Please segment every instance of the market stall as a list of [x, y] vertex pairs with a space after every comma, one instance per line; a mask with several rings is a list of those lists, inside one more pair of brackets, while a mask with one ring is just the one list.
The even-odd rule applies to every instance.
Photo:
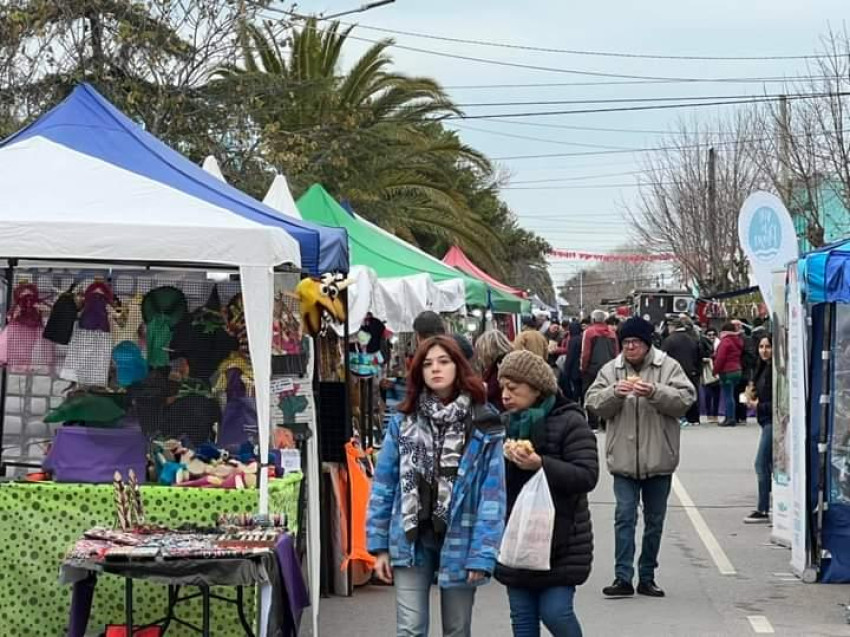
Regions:
[[850, 241], [845, 241], [805, 255], [797, 264], [806, 306], [811, 320], [808, 347], [810, 398], [807, 417], [808, 467], [807, 483], [809, 487], [806, 510], [811, 512], [807, 521], [811, 531], [809, 553], [811, 563], [816, 570], [819, 582], [850, 582], [850, 288]]
[[[52, 305], [51, 317], [61, 291], [71, 296], [70, 335], [86, 345], [75, 348], [89, 362], [96, 351], [99, 365], [79, 364], [69, 351], [64, 365], [28, 368], [7, 348], [2, 389], [4, 402], [9, 383], [20, 380], [31, 390], [35, 373], [48, 380], [61, 377], [80, 386], [99, 385], [101, 380], [131, 368], [119, 366], [111, 344], [119, 332], [110, 322], [121, 277], [131, 282], [125, 297], [126, 311], [156, 307], [151, 320], [143, 319], [147, 332], [144, 369], [173, 365], [171, 342], [179, 314], [202, 312], [216, 287], [203, 272], [238, 273], [238, 292], [226, 299], [229, 315], [234, 321], [235, 356], [250, 360], [250, 368], [241, 369], [244, 382], [251, 381], [246, 400], [255, 410], [259, 465], [257, 490], [179, 490], [224, 510], [242, 509], [269, 510], [270, 499], [276, 508], [297, 506], [289, 489], [280, 498], [275, 485], [270, 492], [267, 466], [272, 428], [272, 363], [274, 298], [285, 287], [275, 269], [287, 266], [297, 282], [300, 267], [313, 274], [347, 269], [347, 241], [344, 231], [321, 230], [306, 222], [288, 219], [220, 181], [149, 135], [90, 88], [84, 84], [47, 114], [0, 145], [0, 186], [5, 194], [0, 205], [0, 255], [6, 262], [6, 311], [14, 318], [14, 303], [24, 309], [17, 315], [35, 318], [40, 304]], [[93, 302], [100, 326], [92, 328], [74, 306], [74, 286], [79, 284], [83, 303]], [[168, 508], [169, 522], [196, 517], [180, 507]], [[313, 547], [311, 566], [317, 561], [317, 525], [306, 521]], [[210, 401], [189, 386], [174, 399]], [[33, 632], [32, 618], [12, 633], [55, 635], [57, 631]], [[306, 465], [318, 476], [315, 438]], [[95, 506], [81, 501], [81, 514], [91, 514]], [[35, 302], [27, 306], [22, 300], [35, 289]], [[71, 289], [52, 288], [71, 277]], [[173, 312], [158, 305], [176, 299]], [[231, 379], [219, 377], [222, 394]], [[308, 477], [309, 487], [318, 490], [318, 479]], [[44, 363], [46, 359], [33, 357], [30, 344], [30, 362]], [[99, 373], [94, 379], [84, 375], [95, 368]], [[186, 368], [197, 367], [185, 354]], [[37, 287], [45, 281], [46, 299]], [[33, 502], [33, 511], [44, 507], [44, 503]], [[50, 393], [43, 398], [54, 407]], [[58, 491], [49, 496], [62, 499]]]

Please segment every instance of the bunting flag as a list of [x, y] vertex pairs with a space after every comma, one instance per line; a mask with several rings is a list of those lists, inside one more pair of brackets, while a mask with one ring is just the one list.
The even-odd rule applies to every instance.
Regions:
[[554, 258], [572, 260], [597, 261], [604, 262], [617, 262], [640, 263], [670, 261], [675, 260], [674, 254], [611, 254], [591, 253], [568, 250], [552, 249], [547, 256]]

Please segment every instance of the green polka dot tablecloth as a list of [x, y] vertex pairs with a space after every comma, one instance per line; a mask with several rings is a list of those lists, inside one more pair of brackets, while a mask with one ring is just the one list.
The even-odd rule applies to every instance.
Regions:
[[[58, 584], [59, 567], [69, 548], [89, 528], [99, 525], [112, 525], [114, 518], [112, 485], [43, 484], [0, 483], [0, 634], [18, 637], [57, 637], [65, 635], [70, 604], [71, 587]], [[147, 521], [172, 527], [187, 523], [214, 525], [219, 514], [257, 511], [259, 491], [142, 486]], [[98, 580], [89, 630], [93, 633], [108, 623], [122, 623], [124, 615], [124, 595], [123, 578], [102, 574]], [[136, 622], [142, 624], [162, 617], [167, 606], [167, 586], [137, 581], [134, 587], [134, 613]], [[287, 513], [292, 533], [296, 533], [298, 497], [302, 475], [297, 473], [269, 483], [269, 511]], [[212, 600], [213, 634], [217, 637], [243, 637], [234, 606]], [[201, 622], [200, 604], [194, 600], [178, 607], [178, 616], [197, 625]], [[169, 637], [197, 634], [173, 624], [168, 631]], [[253, 591], [246, 590], [245, 605], [249, 612], [253, 605]], [[218, 593], [232, 598], [235, 589], [222, 588]]]

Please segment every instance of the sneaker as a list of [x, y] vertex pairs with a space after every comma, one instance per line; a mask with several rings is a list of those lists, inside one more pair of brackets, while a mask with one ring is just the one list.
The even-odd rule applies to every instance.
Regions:
[[665, 597], [665, 592], [657, 586], [654, 581], [648, 581], [644, 582], [640, 582], [637, 589], [638, 594], [651, 597], [661, 598]]
[[619, 597], [626, 597], [634, 595], [635, 591], [633, 585], [629, 582], [627, 582], [618, 578], [609, 586], [604, 588], [602, 592], [605, 596], [614, 598]]
[[758, 511], [754, 511], [743, 520], [744, 524], [766, 524], [770, 522], [770, 517], [768, 513]]

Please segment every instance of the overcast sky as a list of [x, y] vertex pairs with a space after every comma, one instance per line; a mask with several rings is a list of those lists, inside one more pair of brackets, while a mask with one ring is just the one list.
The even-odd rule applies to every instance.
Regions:
[[[849, 0], [613, 0], [592, 2], [479, 0], [396, 0], [395, 4], [340, 19], [362, 24], [352, 35], [373, 40], [392, 35], [364, 28], [368, 26], [453, 37], [550, 48], [664, 55], [735, 56], [806, 55], [814, 53], [828, 27], [842, 28], [850, 12]], [[622, 244], [628, 230], [621, 211], [635, 193], [633, 172], [640, 166], [642, 152], [533, 159], [506, 159], [497, 163], [511, 174], [512, 185], [502, 193], [524, 226], [545, 236], [555, 248], [606, 252]], [[399, 72], [431, 76], [443, 84], [468, 115], [611, 107], [617, 104], [582, 104], [475, 107], [471, 104], [693, 96], [759, 95], [780, 92], [780, 84], [748, 83], [691, 83], [588, 85], [509, 88], [467, 88], [474, 85], [607, 82], [620, 80], [561, 72], [504, 67], [395, 48], [393, 53]], [[457, 127], [467, 142], [494, 158], [553, 153], [585, 153], [611, 149], [644, 149], [660, 145], [665, 131], [675, 127], [680, 118], [710, 120], [731, 111], [733, 106], [679, 110], [561, 115], [495, 121], [488, 119], [457, 122]], [[628, 75], [683, 78], [784, 77], [809, 74], [806, 60], [702, 61], [631, 59], [523, 51], [438, 41], [393, 34], [398, 44], [432, 51], [562, 69]], [[298, 6], [300, 11], [332, 13], [358, 7], [363, 0], [307, 0]], [[551, 269], [556, 285], [577, 268], [578, 263], [554, 262]], [[348, 57], [353, 58], [370, 44], [352, 41]], [[568, 127], [623, 129], [628, 132], [581, 130]]]

